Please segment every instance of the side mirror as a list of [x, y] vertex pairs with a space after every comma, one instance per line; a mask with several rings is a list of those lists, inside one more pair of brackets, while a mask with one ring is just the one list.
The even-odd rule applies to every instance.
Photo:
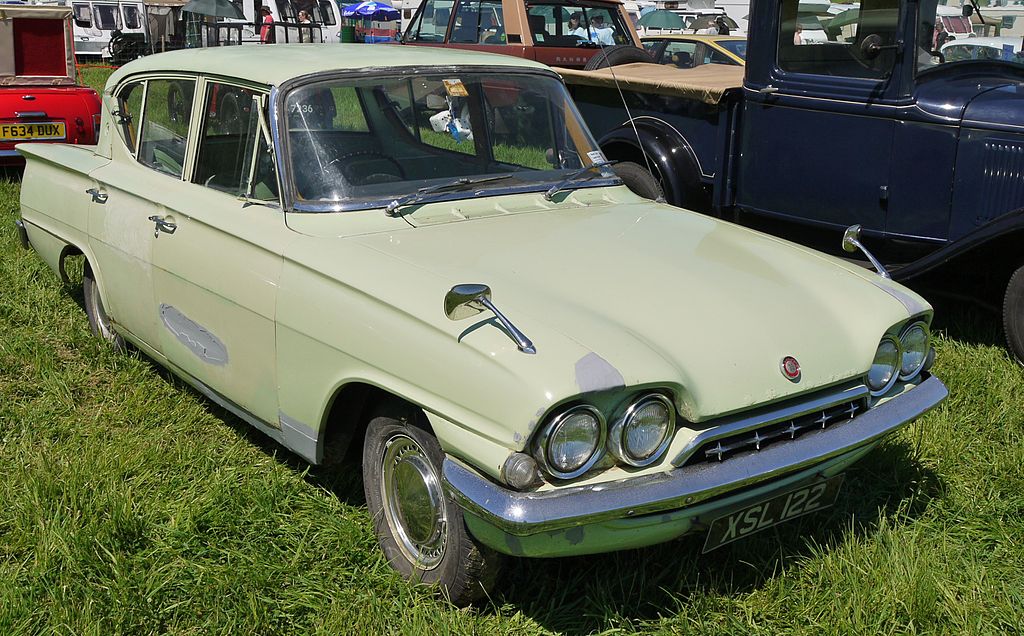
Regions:
[[857, 224], [849, 227], [845, 230], [842, 241], [842, 249], [847, 252], [852, 253], [858, 251], [859, 247], [859, 239], [861, 231], [861, 225]]
[[444, 299], [444, 308], [446, 316], [451, 320], [456, 321], [471, 317], [486, 310], [488, 306], [482, 301], [491, 299], [491, 289], [485, 284], [461, 284], [453, 287], [446, 295]]
[[962, 16], [969, 18], [974, 14], [974, 9], [973, 5], [969, 4], [964, 4], [962, 7]]
[[882, 38], [877, 34], [869, 34], [861, 41], [860, 48], [860, 52], [863, 59], [868, 60], [872, 60], [876, 58], [881, 51]]

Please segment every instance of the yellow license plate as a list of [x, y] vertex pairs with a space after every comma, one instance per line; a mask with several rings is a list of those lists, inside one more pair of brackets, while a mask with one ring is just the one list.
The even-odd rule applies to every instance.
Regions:
[[65, 122], [34, 122], [32, 123], [0, 124], [0, 141], [50, 140], [65, 139], [66, 135]]

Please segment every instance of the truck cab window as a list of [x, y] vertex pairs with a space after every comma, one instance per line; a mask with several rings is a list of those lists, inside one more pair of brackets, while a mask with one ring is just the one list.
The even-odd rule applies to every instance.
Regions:
[[425, 0], [421, 10], [416, 16], [406, 35], [407, 41], [432, 42], [443, 42], [445, 37], [454, 2], [450, 0]]
[[899, 34], [899, 0], [866, 0], [858, 7], [847, 9], [830, 18], [826, 15], [818, 15], [808, 8], [814, 6], [794, 0], [782, 0], [778, 46], [778, 67], [786, 71], [819, 75], [873, 79], [884, 79], [891, 73], [896, 57], [896, 44]]

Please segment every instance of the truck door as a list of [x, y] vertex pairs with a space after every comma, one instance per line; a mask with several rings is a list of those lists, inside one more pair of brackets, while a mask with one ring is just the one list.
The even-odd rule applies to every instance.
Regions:
[[[897, 116], [898, 78], [893, 78], [899, 37], [899, 0], [865, 0], [859, 8], [848, 9], [823, 25], [813, 16], [801, 13], [799, 0], [768, 0], [761, 7], [761, 30], [751, 35], [751, 55], [748, 62], [742, 118], [736, 195], [738, 205], [745, 210], [822, 225], [841, 227], [860, 222], [867, 230], [884, 231], [894, 131]], [[827, 33], [827, 41], [802, 36], [806, 31]]]

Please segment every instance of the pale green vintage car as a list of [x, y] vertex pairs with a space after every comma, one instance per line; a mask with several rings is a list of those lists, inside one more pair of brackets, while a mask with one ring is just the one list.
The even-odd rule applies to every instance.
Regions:
[[653, 544], [704, 531], [708, 550], [833, 502], [844, 470], [890, 433], [943, 401], [947, 389], [931, 375], [930, 306], [917, 295], [877, 274], [772, 237], [633, 195], [610, 170], [556, 74], [538, 64], [506, 56], [410, 47], [290, 46], [208, 49], [156, 55], [132, 62], [112, 75], [104, 92], [101, 139], [96, 147], [22, 144], [26, 163], [19, 224], [24, 240], [58, 273], [69, 255], [85, 255], [85, 306], [94, 331], [117, 346], [133, 345], [310, 463], [332, 462], [360, 444], [366, 497], [383, 550], [402, 575], [441, 586], [454, 602], [468, 602], [493, 580], [499, 554], [536, 557], [588, 554]]

